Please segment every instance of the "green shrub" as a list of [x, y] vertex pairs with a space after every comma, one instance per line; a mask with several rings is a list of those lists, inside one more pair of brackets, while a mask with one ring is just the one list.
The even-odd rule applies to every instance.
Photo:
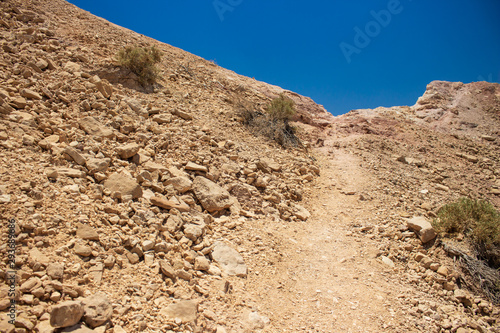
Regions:
[[253, 104], [239, 95], [234, 95], [230, 103], [234, 105], [237, 114], [245, 125], [247, 125], [254, 134], [264, 136], [275, 141], [285, 148], [298, 146], [302, 144], [296, 134], [296, 128], [287, 123], [295, 113], [294, 102], [282, 95], [274, 100], [268, 105], [266, 113], [258, 111]]
[[279, 97], [273, 99], [267, 109], [268, 113], [272, 120], [283, 121], [288, 121], [292, 119], [296, 112], [295, 107], [295, 103], [291, 99], [287, 97], [282, 93]]
[[483, 200], [475, 200], [468, 198], [462, 198], [457, 202], [445, 205], [438, 210], [437, 217], [433, 223], [435, 228], [438, 232], [454, 234], [461, 233], [467, 237], [477, 252], [479, 258], [487, 260], [496, 267], [500, 262], [498, 255], [500, 246], [500, 214], [491, 203]]
[[154, 47], [146, 48], [134, 46], [135, 47], [129, 46], [119, 51], [117, 55], [117, 59], [120, 65], [127, 68], [138, 76], [138, 80], [141, 85], [153, 84], [160, 78], [159, 71], [156, 64], [160, 62], [162, 56], [161, 51]]

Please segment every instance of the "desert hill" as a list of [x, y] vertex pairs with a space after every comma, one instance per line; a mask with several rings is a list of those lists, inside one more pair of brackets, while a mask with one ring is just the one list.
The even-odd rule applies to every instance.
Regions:
[[[500, 208], [499, 85], [483, 82], [468, 84], [433, 81], [414, 106], [355, 110], [335, 118], [311, 99], [235, 73], [189, 53], [105, 21], [62, 0], [18, 1], [0, 1], [0, 210], [2, 218], [0, 279], [0, 332], [454, 332], [499, 332], [499, 310], [493, 297], [465, 272], [459, 255], [453, 255], [443, 243], [472, 255], [464, 241], [448, 240], [440, 236], [428, 240], [410, 224], [414, 216], [430, 222], [441, 206], [464, 196], [487, 199]], [[282, 93], [294, 101], [298, 112], [292, 120], [302, 144], [286, 148], [252, 131], [242, 120], [238, 108], [241, 101], [263, 115], [270, 102]], [[125, 46], [157, 47], [163, 53], [158, 84], [144, 87], [138, 83], [137, 76], [116, 63], [116, 53]], [[8, 320], [14, 305], [16, 314], [13, 325]]]

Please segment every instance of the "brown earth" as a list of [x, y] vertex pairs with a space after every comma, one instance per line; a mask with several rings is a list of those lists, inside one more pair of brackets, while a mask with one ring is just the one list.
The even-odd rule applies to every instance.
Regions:
[[[407, 219], [418, 215], [432, 221], [439, 206], [465, 196], [487, 199], [500, 208], [500, 85], [482, 82], [468, 84], [433, 81], [414, 106], [355, 110], [335, 118], [311, 99], [231, 72], [196, 56], [112, 24], [63, 1], [8, 1], [1, 2], [0, 29], [0, 209], [2, 217], [0, 279], [0, 332], [56, 332], [64, 330], [90, 332], [499, 332], [499, 308], [482, 292], [443, 245], [452, 241], [441, 237], [424, 244], [407, 226]], [[254, 134], [240, 122], [236, 103], [243, 100], [262, 113], [271, 100], [283, 92], [295, 101], [298, 111], [294, 122], [304, 146], [288, 149]], [[156, 46], [163, 52], [161, 79], [156, 86], [141, 87], [133, 74], [117, 65], [113, 56], [125, 45]], [[16, 219], [15, 294], [17, 317], [14, 325], [8, 324], [10, 268], [7, 220]], [[453, 245], [467, 252], [466, 241], [454, 241]]]

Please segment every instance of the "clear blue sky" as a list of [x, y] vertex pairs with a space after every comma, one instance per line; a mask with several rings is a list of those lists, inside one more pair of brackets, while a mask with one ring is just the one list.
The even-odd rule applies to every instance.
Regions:
[[312, 98], [336, 116], [357, 108], [373, 108], [379, 106], [412, 105], [425, 90], [426, 84], [433, 80], [443, 80], [469, 82], [483, 80], [498, 82], [500, 78], [500, 0], [386, 0], [344, 1], [326, 0], [316, 1], [278, 0], [161, 0], [148, 1], [125, 0], [69, 0], [74, 4], [114, 23], [193, 53], [238, 73], [288, 89]]

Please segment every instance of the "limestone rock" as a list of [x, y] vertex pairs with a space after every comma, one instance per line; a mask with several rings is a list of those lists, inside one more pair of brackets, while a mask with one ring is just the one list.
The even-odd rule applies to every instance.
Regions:
[[85, 257], [87, 257], [91, 255], [92, 254], [92, 250], [89, 246], [85, 246], [77, 243], [74, 248], [75, 254]]
[[28, 89], [24, 89], [22, 90], [21, 91], [21, 96], [25, 97], [25, 98], [37, 100], [41, 100], [42, 98], [40, 95], [32, 90]]
[[195, 270], [208, 271], [210, 268], [210, 263], [208, 259], [204, 256], [199, 256], [195, 258], [195, 261], [194, 266]]
[[205, 209], [210, 213], [218, 211], [229, 208], [232, 204], [233, 200], [230, 195], [229, 192], [213, 182], [204, 177], [199, 176], [194, 179], [193, 185], [193, 191], [203, 207]]
[[50, 322], [51, 326], [58, 328], [62, 327], [66, 327], [74, 325], [79, 322], [85, 312], [81, 303], [76, 301], [67, 301], [53, 306], [50, 315]]
[[85, 158], [74, 148], [70, 146], [66, 146], [64, 150], [64, 154], [65, 153], [73, 159], [76, 163], [80, 165], [84, 165], [86, 162]]
[[162, 197], [155, 196], [150, 198], [150, 202], [154, 205], [169, 210], [174, 208], [179, 210], [181, 212], [186, 212], [190, 210], [189, 206], [185, 204], [181, 203], [177, 203], [166, 199]]
[[98, 293], [83, 299], [84, 317], [84, 322], [92, 328], [94, 328], [102, 325], [106, 322], [111, 318], [113, 312], [113, 308], [106, 295], [102, 293]]
[[63, 278], [64, 269], [64, 265], [60, 263], [50, 263], [47, 267], [46, 269], [47, 275], [53, 279], [58, 280]]
[[133, 157], [139, 151], [140, 147], [137, 143], [130, 143], [126, 145], [118, 148], [117, 151], [118, 155], [123, 159], [127, 159]]
[[102, 94], [104, 98], [110, 98], [112, 94], [113, 90], [112, 86], [105, 80], [100, 80], [94, 83], [96, 86], [96, 87], [101, 94]]
[[79, 223], [77, 226], [77, 230], [76, 235], [80, 238], [86, 240], [93, 240], [97, 241], [99, 240], [99, 236], [95, 229], [90, 226], [86, 224]]
[[235, 275], [241, 277], [246, 277], [247, 273], [247, 267], [244, 261], [242, 256], [234, 249], [226, 244], [222, 242], [218, 242], [214, 244], [213, 251], [211, 254], [213, 260], [217, 262], [221, 267], [223, 272], [228, 275]]
[[165, 185], [169, 185], [171, 184], [174, 188], [174, 189], [180, 193], [184, 193], [188, 191], [192, 188], [192, 182], [189, 178], [185, 177], [173, 177], [164, 182]]
[[426, 243], [434, 239], [437, 235], [434, 229], [429, 221], [425, 217], [421, 216], [417, 216], [412, 218], [407, 221], [407, 227], [415, 231], [423, 243]]
[[186, 170], [197, 171], [204, 172], [208, 172], [208, 171], [207, 167], [197, 164], [193, 162], [188, 162], [185, 167]]
[[192, 322], [196, 320], [198, 311], [198, 302], [194, 300], [182, 300], [177, 303], [172, 304], [160, 310], [160, 315], [164, 316], [169, 320], [175, 320], [177, 319], [184, 323]]
[[311, 215], [308, 210], [303, 207], [299, 205], [295, 205], [295, 209], [294, 214], [297, 218], [303, 221], [306, 221]]
[[98, 121], [94, 118], [89, 116], [79, 120], [79, 122], [78, 122], [80, 126], [87, 134], [99, 137], [104, 137], [109, 138], [114, 136], [113, 131], [113, 130], [105, 126], [104, 126]]
[[112, 192], [118, 192], [122, 199], [126, 196], [130, 196], [134, 199], [142, 197], [142, 189], [140, 185], [131, 177], [125, 174], [121, 173], [114, 173], [107, 178], [104, 183], [104, 188], [109, 190]]
[[108, 168], [111, 162], [110, 158], [95, 158], [91, 157], [86, 160], [86, 166], [90, 173], [92, 173], [105, 172]]
[[202, 236], [203, 232], [203, 228], [197, 225], [191, 224], [189, 224], [184, 226], [184, 234], [186, 237], [194, 242], [195, 241], [200, 237]]

